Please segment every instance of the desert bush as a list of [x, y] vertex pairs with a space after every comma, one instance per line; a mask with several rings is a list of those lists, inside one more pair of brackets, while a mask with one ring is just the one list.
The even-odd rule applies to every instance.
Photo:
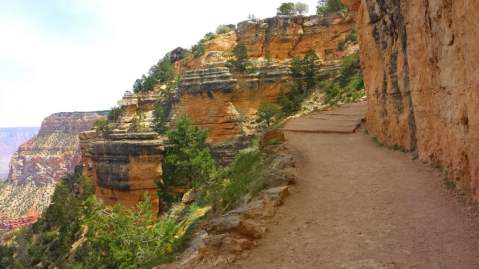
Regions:
[[289, 15], [287, 16], [293, 15], [296, 13], [295, 6], [296, 5], [292, 2], [285, 2], [280, 5], [277, 10], [277, 15]]
[[346, 8], [342, 2], [340, 1], [342, 0], [319, 0], [318, 3], [317, 10], [317, 14], [319, 15], [327, 13], [336, 12], [343, 10]]
[[267, 102], [262, 102], [256, 114], [257, 118], [257, 122], [265, 128], [267, 128], [271, 126], [274, 122], [274, 121], [279, 119], [281, 115], [281, 108], [279, 105]]
[[254, 194], [256, 193], [264, 187], [264, 181], [262, 178], [264, 171], [264, 163], [260, 151], [254, 150], [240, 153], [233, 162], [208, 184], [202, 196], [202, 203], [211, 204], [217, 212], [224, 212], [237, 206], [243, 196], [249, 193]]
[[325, 93], [325, 98], [324, 102], [332, 105], [343, 102], [355, 102], [365, 95], [363, 78], [360, 63], [359, 56], [357, 53], [350, 56], [343, 58], [339, 72], [331, 71], [321, 73], [319, 85], [321, 91]]
[[229, 25], [222, 25], [218, 26], [216, 30], [216, 34], [223, 34], [228, 33], [235, 30], [236, 28], [236, 26], [232, 24], [227, 24]]

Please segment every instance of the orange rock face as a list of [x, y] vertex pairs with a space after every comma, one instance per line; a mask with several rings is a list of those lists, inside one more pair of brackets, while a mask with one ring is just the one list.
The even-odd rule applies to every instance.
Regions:
[[[236, 31], [218, 35], [203, 43], [204, 53], [196, 58], [189, 56], [176, 62], [175, 67], [181, 77], [172, 107], [170, 118], [172, 125], [179, 116], [186, 114], [193, 124], [208, 130], [208, 142], [212, 144], [213, 154], [220, 163], [228, 163], [234, 158], [238, 150], [247, 146], [247, 136], [255, 132], [252, 127], [256, 117], [256, 113], [262, 102], [275, 102], [282, 91], [288, 91], [291, 87], [291, 80], [289, 62], [293, 56], [303, 56], [308, 50], [313, 49], [319, 54], [321, 62], [335, 62], [350, 51], [337, 51], [338, 44], [344, 40], [354, 27], [354, 21], [345, 15], [320, 18], [316, 16], [308, 17], [278, 17], [264, 20], [241, 22]], [[142, 199], [144, 191], [149, 193], [157, 207], [156, 181], [161, 179], [161, 139], [139, 137], [145, 132], [151, 132], [152, 114], [156, 101], [161, 99], [161, 85], [157, 85], [154, 92], [147, 94], [134, 95], [128, 92], [120, 103], [124, 110], [117, 129], [113, 131], [113, 136], [96, 137], [95, 132], [83, 133], [81, 137], [84, 168], [84, 173], [94, 179], [97, 185], [97, 196], [107, 204], [118, 202], [131, 207]], [[250, 59], [256, 68], [250, 72], [239, 72], [234, 70], [228, 61], [234, 59], [232, 51], [237, 44], [243, 44], [247, 47]], [[139, 126], [141, 130], [132, 130], [132, 126]], [[267, 54], [272, 56], [269, 62], [265, 59]]]
[[337, 60], [344, 56], [344, 52], [337, 51], [337, 45], [348, 34], [353, 30], [354, 24], [351, 17], [347, 15], [343, 16], [337, 16], [329, 15], [324, 18], [316, 16], [307, 17], [299, 16], [292, 17], [288, 16], [279, 16], [262, 20], [252, 20], [243, 22], [238, 25], [238, 43], [243, 44], [247, 47], [249, 56], [252, 57], [265, 57], [269, 54], [272, 58], [280, 60], [289, 59], [296, 56], [301, 57], [312, 48], [316, 52], [322, 61]]
[[479, 90], [479, 74], [477, 70], [479, 63], [479, 50], [475, 47], [479, 40], [479, 21], [476, 12], [479, 8], [479, 1], [442, 1], [438, 0], [420, 1], [391, 1], [352, 0], [345, 3], [356, 11], [364, 76], [369, 101], [368, 126], [370, 133], [389, 145], [398, 145], [417, 152], [420, 159], [431, 162], [445, 168], [449, 177], [456, 180], [462, 188], [471, 192], [479, 199]]
[[162, 174], [163, 144], [163, 140], [155, 133], [113, 134], [107, 139], [97, 137], [93, 130], [89, 132], [85, 132], [80, 135], [83, 158], [83, 174], [92, 179], [96, 184], [96, 196], [107, 205], [112, 205], [119, 202], [128, 207], [133, 207], [144, 198], [145, 193], [150, 196], [154, 209], [158, 211], [159, 205], [159, 200], [157, 194], [157, 181], [161, 180]]

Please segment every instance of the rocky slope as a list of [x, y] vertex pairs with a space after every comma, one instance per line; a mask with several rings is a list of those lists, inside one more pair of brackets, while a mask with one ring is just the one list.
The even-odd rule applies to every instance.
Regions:
[[443, 168], [449, 177], [455, 180], [460, 187], [479, 197], [479, 93], [477, 89], [479, 82], [478, 70], [479, 54], [475, 45], [479, 40], [479, 21], [476, 15], [479, 5], [479, 1], [442, 1], [438, 0], [418, 1], [396, 1], [348, 0], [344, 3], [356, 13], [357, 28], [360, 37], [361, 55], [365, 82], [368, 93], [369, 109], [367, 120], [369, 132], [387, 145], [394, 145], [416, 152], [421, 160], [428, 161]]
[[[348, 14], [336, 14], [323, 17], [314, 16], [308, 17], [299, 16], [295, 17], [280, 16], [263, 20], [250, 20], [239, 23], [235, 31], [216, 35], [203, 41], [204, 52], [196, 57], [178, 48], [169, 54], [175, 64], [180, 81], [169, 101], [171, 112], [168, 116], [168, 121], [172, 123], [181, 115], [187, 115], [194, 125], [207, 129], [209, 134], [209, 141], [218, 160], [223, 163], [230, 162], [239, 149], [245, 147], [248, 142], [247, 137], [254, 132], [254, 123], [257, 110], [262, 102], [275, 102], [281, 92], [291, 88], [290, 62], [293, 57], [302, 57], [309, 50], [314, 50], [319, 57], [318, 65], [338, 63], [344, 56], [358, 50], [357, 45], [352, 45], [344, 50], [338, 49], [338, 44], [344, 41], [354, 28], [354, 22]], [[120, 103], [123, 112], [117, 125], [110, 133], [101, 135], [94, 131], [86, 132], [81, 135], [84, 170], [84, 174], [95, 180], [97, 187], [97, 196], [108, 204], [119, 202], [130, 206], [140, 199], [143, 192], [153, 193], [156, 188], [156, 181], [161, 179], [162, 144], [163, 138], [151, 132], [152, 116], [156, 101], [165, 99], [164, 92], [166, 85], [157, 85], [152, 93], [137, 94], [127, 92]], [[238, 45], [245, 45], [250, 62], [255, 67], [248, 72], [238, 72], [231, 64], [233, 48]]]
[[20, 145], [32, 138], [38, 131], [37, 127], [21, 127], [17, 128], [0, 128], [0, 181], [4, 180], [8, 177], [10, 159], [13, 154], [17, 149]]
[[49, 204], [49, 200], [54, 190], [55, 183], [61, 178], [71, 172], [81, 161], [78, 133], [90, 129], [97, 120], [105, 117], [105, 113], [89, 112], [74, 112], [72, 113], [59, 113], [51, 115], [44, 120], [37, 136], [20, 146], [17, 151], [13, 156], [11, 160], [10, 170], [7, 182], [0, 191], [0, 215], [7, 216], [16, 216], [21, 215], [26, 212], [30, 208], [40, 212]]

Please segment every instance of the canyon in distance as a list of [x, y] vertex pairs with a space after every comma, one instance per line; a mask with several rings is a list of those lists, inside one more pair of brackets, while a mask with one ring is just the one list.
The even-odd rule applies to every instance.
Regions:
[[[58, 102], [86, 102], [95, 107], [106, 95], [111, 109], [86, 112], [56, 112], [44, 118], [39, 128], [0, 128], [0, 268], [110, 269], [123, 268], [173, 269], [182, 268], [215, 269], [285, 268], [378, 269], [420, 268], [479, 269], [479, 53], [475, 46], [479, 41], [479, 0], [380, 1], [376, 0], [324, 0], [311, 2], [229, 3], [234, 10], [214, 1], [190, 6], [207, 17], [191, 26], [197, 15], [188, 12], [185, 21], [176, 21], [176, 29], [189, 22], [189, 32], [202, 31], [205, 23], [227, 14], [232, 18], [247, 4], [253, 13], [231, 24], [219, 24], [186, 47], [175, 43], [190, 38], [188, 32], [170, 31], [174, 24], [165, 25], [160, 11], [182, 3], [147, 3], [140, 0], [134, 4], [97, 7], [79, 3], [78, 10], [94, 10], [93, 14], [104, 14], [95, 20], [57, 4], [38, 6], [34, 13], [56, 10], [72, 21], [58, 21], [39, 16], [45, 27], [63, 33], [65, 26], [88, 50], [77, 49], [66, 36], [56, 34], [58, 55], [49, 52], [52, 61], [66, 64], [48, 86], [59, 87]], [[119, 83], [138, 61], [151, 57], [155, 63], [119, 92], [105, 85], [112, 71]], [[80, 76], [74, 65], [82, 66], [81, 52], [108, 54], [115, 64], [104, 65], [100, 54], [91, 57], [91, 66], [83, 66], [84, 76]], [[92, 41], [74, 31], [86, 21]], [[16, 71], [10, 71], [0, 82], [15, 86]], [[103, 36], [119, 41], [118, 48], [103, 50], [108, 43]], [[87, 78], [95, 89], [73, 90]], [[75, 63], [66, 63], [61, 50], [69, 48]], [[134, 41], [120, 39], [133, 28], [138, 35]], [[252, 14], [266, 9], [269, 16], [259, 18]], [[132, 17], [130, 22], [124, 23], [124, 10]], [[135, 48], [135, 52], [128, 50], [121, 41]], [[159, 36], [169, 49], [158, 45]], [[89, 69], [100, 71], [89, 77]], [[111, 57], [108, 51], [122, 52]], [[63, 99], [66, 91], [72, 100]], [[10, 6], [27, 11], [24, 6]]]

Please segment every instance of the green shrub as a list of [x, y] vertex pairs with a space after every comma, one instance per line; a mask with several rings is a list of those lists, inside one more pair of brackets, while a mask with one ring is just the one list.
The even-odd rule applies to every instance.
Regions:
[[302, 59], [296, 57], [292, 59], [290, 69], [293, 79], [293, 84], [290, 90], [286, 92], [282, 92], [279, 96], [278, 101], [285, 115], [291, 115], [299, 110], [303, 101], [317, 85], [318, 67], [316, 62], [319, 58], [316, 54], [314, 50], [309, 50]]
[[256, 72], [256, 68], [251, 62], [249, 59], [247, 47], [245, 45], [241, 44], [237, 44], [233, 49], [232, 51], [234, 56], [235, 56], [235, 60], [231, 61], [231, 63], [235, 70], [241, 71], [242, 72], [247, 71], [250, 73]]
[[242, 197], [248, 193], [254, 194], [260, 191], [264, 186], [264, 182], [262, 178], [264, 171], [264, 163], [259, 151], [250, 151], [241, 153], [236, 157], [235, 161], [228, 166], [223, 172], [207, 185], [206, 191], [203, 195], [203, 203], [212, 204], [217, 212], [224, 212], [237, 206]]
[[85, 222], [88, 227], [87, 241], [74, 259], [77, 261], [76, 268], [150, 268], [170, 260], [175, 252], [181, 247], [191, 226], [199, 220], [204, 214], [204, 210], [194, 205], [187, 207], [177, 206], [156, 220], [157, 213], [153, 211], [149, 197], [145, 195], [144, 200], [134, 209], [127, 209], [119, 205], [111, 209], [103, 208], [92, 196], [87, 202], [88, 213], [85, 218]]
[[337, 12], [345, 9], [346, 8], [342, 2], [340, 1], [342, 0], [319, 0], [317, 8], [317, 14], [319, 15], [327, 13]]
[[290, 16], [295, 14], [296, 12], [295, 8], [295, 4], [292, 2], [285, 2], [284, 4], [283, 2], [277, 10], [277, 15], [286, 15]]
[[176, 128], [167, 132], [168, 140], [168, 144], [166, 149], [164, 165], [164, 178], [159, 184], [159, 197], [163, 200], [163, 204], [169, 206], [174, 201], [180, 198], [171, 196], [171, 188], [177, 186], [181, 187], [198, 189], [213, 178], [217, 171], [216, 164], [211, 155], [210, 150], [206, 143], [207, 137], [207, 131], [193, 126], [186, 116], [182, 116], [176, 123]]
[[109, 122], [118, 123], [123, 113], [123, 109], [120, 107], [117, 106], [112, 108], [111, 109], [108, 113], [107, 118]]
[[192, 54], [194, 58], [198, 58], [199, 57], [205, 53], [205, 49], [202, 41], [200, 41], [200, 42], [194, 45], [191, 50], [192, 50]]
[[303, 15], [309, 11], [309, 8], [307, 4], [301, 2], [297, 2], [296, 4], [295, 2], [295, 12], [300, 15]]
[[158, 82], [162, 83], [166, 83], [171, 81], [175, 79], [176, 75], [176, 71], [174, 65], [174, 63], [170, 60], [170, 56], [167, 54], [155, 65], [150, 68], [148, 75], [144, 75], [139, 79], [136, 80], [133, 86], [133, 89], [135, 93], [149, 92], [153, 90], [155, 86]]
[[216, 34], [223, 34], [228, 33], [235, 30], [236, 28], [236, 26], [232, 24], [228, 24], [230, 25], [222, 25], [218, 26], [216, 30]]
[[307, 92], [302, 83], [294, 83], [294, 84], [290, 90], [286, 92], [284, 91], [281, 92], [278, 98], [278, 101], [284, 114], [286, 115], [290, 115], [300, 110], [302, 102], [307, 96]]
[[257, 122], [267, 128], [271, 126], [272, 125], [274, 121], [279, 119], [281, 114], [281, 108], [279, 105], [267, 102], [262, 102], [258, 110], [256, 115], [257, 117]]
[[108, 120], [104, 119], [100, 119], [95, 122], [95, 127], [98, 132], [105, 132], [109, 131], [109, 124]]
[[325, 94], [325, 103], [333, 105], [342, 102], [355, 102], [365, 95], [363, 78], [358, 54], [353, 54], [353, 55], [343, 58], [339, 72], [331, 71], [319, 73], [320, 80], [319, 87]]

